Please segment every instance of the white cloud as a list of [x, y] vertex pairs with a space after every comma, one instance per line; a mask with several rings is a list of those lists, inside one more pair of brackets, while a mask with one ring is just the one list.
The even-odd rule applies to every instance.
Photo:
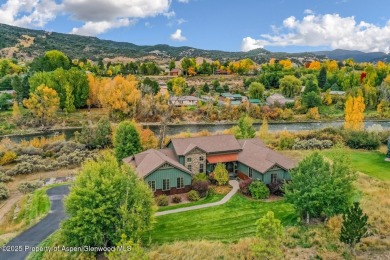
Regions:
[[183, 3], [189, 3], [189, 0], [178, 0], [178, 2]]
[[100, 0], [7, 0], [2, 4], [0, 4], [0, 23], [4, 23], [18, 26], [31, 27], [43, 27], [50, 21], [56, 18], [57, 14], [65, 14], [69, 15], [74, 19], [84, 23], [80, 28], [73, 28], [72, 33], [88, 35], [96, 35], [107, 31], [111, 29], [130, 25], [139, 19], [160, 15], [164, 15], [168, 18], [174, 17], [175, 13], [170, 7], [172, 0], [116, 0], [114, 1]]
[[182, 34], [182, 30], [181, 29], [177, 29], [173, 34], [172, 33], [170, 38], [175, 41], [186, 41], [186, 36], [185, 38]]
[[136, 23], [136, 20], [130, 20], [126, 18], [127, 19], [117, 19], [119, 20], [108, 22], [110, 21], [90, 22], [86, 22], [82, 27], [78, 28], [73, 28], [71, 32], [73, 34], [83, 35], [88, 36], [93, 36], [104, 33], [105, 32], [111, 29], [116, 28], [132, 25], [132, 24]]
[[61, 5], [57, 4], [54, 0], [9, 0], [0, 6], [0, 23], [3, 23], [17, 26], [26, 27], [28, 26], [33, 27], [42, 27], [48, 22], [56, 17], [56, 13], [61, 9]]
[[283, 22], [282, 33], [276, 32], [272, 34], [262, 34], [259, 40], [247, 37], [242, 40], [242, 50], [246, 51], [257, 48], [267, 46], [328, 46], [334, 49], [338, 48], [342, 49], [366, 51], [379, 51], [390, 52], [390, 20], [382, 27], [362, 21], [358, 23], [353, 16], [349, 17], [342, 17], [337, 14], [329, 14], [321, 15], [308, 14], [301, 21], [292, 16], [287, 18]]
[[304, 12], [304, 14], [314, 14], [314, 12], [310, 9], [305, 9]]

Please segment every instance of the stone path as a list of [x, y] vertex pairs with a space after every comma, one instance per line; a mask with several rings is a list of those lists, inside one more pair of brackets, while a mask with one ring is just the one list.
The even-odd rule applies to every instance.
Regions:
[[171, 214], [189, 211], [195, 210], [199, 209], [212, 207], [222, 205], [229, 201], [232, 197], [238, 190], [239, 189], [239, 185], [238, 181], [234, 180], [230, 180], [229, 183], [233, 188], [223, 199], [217, 202], [199, 205], [182, 208], [177, 209], [158, 212], [154, 215], [159, 216]]

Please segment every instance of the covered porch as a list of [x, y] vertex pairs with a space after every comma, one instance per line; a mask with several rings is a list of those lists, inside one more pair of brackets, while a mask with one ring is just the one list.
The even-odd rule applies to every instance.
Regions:
[[227, 154], [223, 155], [217, 155], [207, 156], [206, 174], [208, 175], [213, 172], [215, 168], [217, 163], [221, 163], [225, 165], [225, 167], [227, 170], [230, 178], [233, 179], [237, 177], [237, 154]]

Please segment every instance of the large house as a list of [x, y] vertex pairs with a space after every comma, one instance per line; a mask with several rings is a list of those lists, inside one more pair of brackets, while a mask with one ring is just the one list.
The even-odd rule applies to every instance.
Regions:
[[295, 166], [294, 161], [268, 148], [258, 139], [246, 139], [238, 140], [232, 135], [217, 135], [211, 136], [188, 138], [175, 138], [171, 139], [166, 148], [158, 150], [151, 149], [124, 159], [123, 161], [135, 167], [137, 174], [146, 181], [156, 195], [163, 194], [174, 194], [188, 192], [191, 188], [192, 177], [196, 174], [201, 173], [205, 173], [208, 175], [212, 173], [217, 163], [224, 163], [231, 177], [238, 177], [242, 179], [250, 178], [263, 181], [266, 185], [281, 180], [290, 180], [289, 170]]

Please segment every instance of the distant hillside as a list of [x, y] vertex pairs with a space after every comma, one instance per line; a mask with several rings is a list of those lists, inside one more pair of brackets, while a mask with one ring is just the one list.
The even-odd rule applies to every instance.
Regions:
[[344, 60], [349, 58], [353, 58], [356, 62], [373, 62], [381, 60], [384, 61], [390, 61], [390, 55], [387, 54], [382, 52], [371, 52], [367, 53], [359, 51], [344, 50], [340, 49], [335, 49], [337, 50], [329, 51], [325, 51], [313, 52], [318, 55], [323, 55], [329, 58], [330, 59], [340, 60]]
[[0, 57], [14, 57], [23, 60], [30, 60], [38, 56], [42, 55], [45, 51], [55, 49], [62, 51], [71, 58], [87, 58], [93, 60], [97, 60], [100, 58], [111, 58], [120, 57], [139, 58], [149, 56], [164, 58], [173, 58], [178, 60], [183, 57], [201, 57], [213, 59], [228, 60], [250, 58], [259, 63], [266, 62], [272, 57], [279, 59], [290, 58], [299, 63], [316, 58], [313, 53], [299, 53], [295, 54], [285, 53], [272, 53], [263, 49], [258, 49], [247, 52], [229, 52], [214, 50], [204, 50], [185, 46], [181, 47], [174, 47], [167, 45], [141, 46], [130, 43], [102, 40], [95, 37], [91, 37], [34, 30], [0, 24]]

